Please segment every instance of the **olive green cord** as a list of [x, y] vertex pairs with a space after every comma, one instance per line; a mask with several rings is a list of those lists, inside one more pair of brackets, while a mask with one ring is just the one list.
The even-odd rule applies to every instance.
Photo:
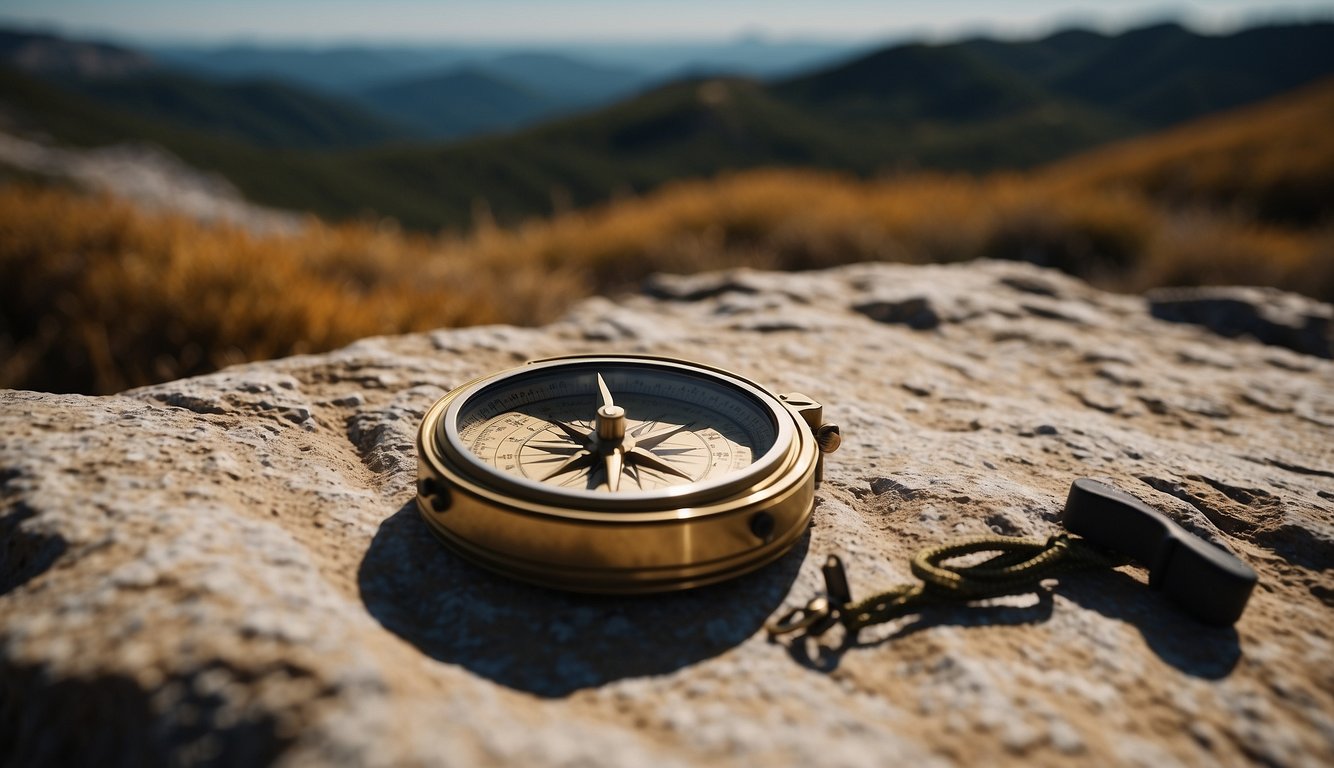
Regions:
[[[920, 551], [911, 563], [912, 572], [921, 583], [901, 585], [860, 601], [851, 599], [841, 561], [832, 555], [824, 567], [828, 597], [812, 600], [805, 608], [795, 609], [767, 627], [771, 635], [802, 631], [809, 635], [819, 635], [836, 623], [842, 623], [849, 633], [854, 634], [863, 627], [885, 622], [935, 604], [964, 602], [1034, 590], [1044, 579], [1072, 571], [1115, 567], [1126, 564], [1130, 559], [1104, 553], [1079, 538], [1060, 533], [1042, 542], [1019, 538], [994, 536], [970, 538]], [[986, 552], [999, 553], [985, 561], [969, 566], [952, 566], [948, 562], [964, 556]]]

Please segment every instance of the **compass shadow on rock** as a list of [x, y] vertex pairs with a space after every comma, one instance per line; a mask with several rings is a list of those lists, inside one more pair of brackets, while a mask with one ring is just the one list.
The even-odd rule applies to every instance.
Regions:
[[419, 516], [414, 499], [383, 521], [360, 565], [357, 584], [368, 612], [383, 626], [437, 661], [458, 665], [502, 685], [546, 697], [559, 697], [624, 678], [668, 673], [720, 654], [752, 637], [780, 605], [796, 577], [809, 544], [808, 531], [784, 557], [758, 571], [724, 583], [676, 593], [632, 596], [585, 595], [545, 589], [499, 576], [471, 564], [442, 546]]

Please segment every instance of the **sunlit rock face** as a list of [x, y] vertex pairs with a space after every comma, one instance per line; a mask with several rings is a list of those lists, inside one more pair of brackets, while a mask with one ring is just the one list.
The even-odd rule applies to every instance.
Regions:
[[[941, 765], [1089, 763], [1326, 765], [1334, 762], [1334, 577], [1334, 363], [1245, 335], [1218, 336], [1173, 298], [1109, 295], [1055, 273], [1013, 263], [958, 266], [864, 265], [801, 275], [745, 271], [653, 280], [640, 297], [591, 300], [549, 328], [483, 327], [364, 341], [334, 353], [260, 363], [104, 398], [0, 392], [0, 763], [17, 765], [203, 763], [545, 765]], [[731, 369], [774, 389], [817, 396], [845, 439], [828, 458], [810, 533], [780, 562], [733, 582], [681, 594], [630, 598], [577, 596], [511, 582], [467, 564], [438, 545], [414, 510], [415, 428], [428, 406], [451, 387], [531, 358], [602, 350], [683, 357]], [[930, 611], [821, 643], [768, 640], [763, 622], [823, 590], [819, 566], [831, 552], [848, 562], [854, 596], [905, 582], [914, 552], [958, 537], [994, 533], [1041, 538], [1060, 531], [1058, 515], [1071, 480], [1099, 477], [1159, 508], [1189, 531], [1230, 549], [1257, 569], [1261, 582], [1236, 629], [1207, 628], [1177, 612], [1133, 567], [1066, 577], [1038, 593]], [[1255, 318], [1292, 315], [1285, 296], [1247, 293]]]

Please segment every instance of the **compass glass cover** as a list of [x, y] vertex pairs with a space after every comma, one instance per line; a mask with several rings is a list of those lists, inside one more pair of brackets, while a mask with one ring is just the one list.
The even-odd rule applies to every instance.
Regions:
[[638, 495], [680, 486], [719, 481], [747, 470], [773, 452], [781, 431], [775, 407], [742, 382], [672, 368], [611, 363], [563, 366], [522, 372], [481, 388], [458, 405], [447, 431], [466, 456], [519, 482], [567, 492]]

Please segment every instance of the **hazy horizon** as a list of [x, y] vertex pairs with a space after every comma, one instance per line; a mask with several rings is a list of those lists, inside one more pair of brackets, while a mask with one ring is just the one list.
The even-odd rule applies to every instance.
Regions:
[[913, 0], [891, 6], [862, 0], [844, 0], [815, 8], [807, 4], [750, 0], [697, 0], [621, 2], [590, 0], [556, 5], [538, 0], [499, 0], [489, 3], [388, 0], [372, 8], [343, 0], [263, 2], [256, 0], [173, 2], [169, 0], [130, 0], [112, 3], [87, 0], [49, 0], [35, 7], [13, 0], [0, 0], [0, 25], [139, 45], [208, 47], [242, 45], [320, 48], [351, 46], [454, 46], [458, 47], [604, 45], [699, 45], [738, 43], [855, 45], [906, 38], [945, 39], [976, 35], [1027, 37], [1076, 26], [1112, 32], [1156, 21], [1177, 20], [1204, 31], [1222, 31], [1272, 20], [1334, 19], [1334, 2], [1274, 5], [1260, 0], [1223, 0], [1165, 3], [1154, 0], [1132, 0], [1109, 13], [1105, 5], [1049, 0], [1004, 3], [979, 0]]

